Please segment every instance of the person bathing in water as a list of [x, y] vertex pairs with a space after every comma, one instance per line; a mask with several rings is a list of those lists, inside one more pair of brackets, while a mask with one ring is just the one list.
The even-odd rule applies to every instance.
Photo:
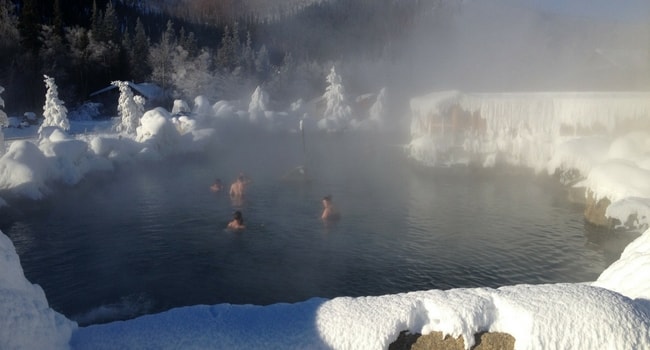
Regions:
[[217, 178], [214, 183], [210, 186], [210, 190], [213, 192], [218, 192], [222, 190], [223, 188], [223, 184], [221, 180], [222, 179]]
[[340, 218], [340, 215], [338, 211], [333, 204], [331, 195], [326, 195], [328, 196], [323, 197], [322, 201], [323, 207], [323, 211], [321, 217], [322, 220], [336, 220]]
[[241, 212], [239, 211], [235, 211], [233, 215], [233, 219], [228, 223], [227, 228], [233, 230], [241, 230], [245, 228], [243, 217]]
[[247, 177], [240, 173], [240, 174], [235, 181], [231, 185], [229, 193], [232, 198], [237, 198], [239, 199], [243, 197], [246, 191], [246, 188], [250, 181]]

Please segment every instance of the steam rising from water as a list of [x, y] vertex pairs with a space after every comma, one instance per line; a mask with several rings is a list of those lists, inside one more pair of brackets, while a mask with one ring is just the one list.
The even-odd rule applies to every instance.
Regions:
[[[401, 50], [405, 60], [411, 59], [411, 75], [428, 92], [435, 86], [442, 90], [451, 88], [473, 91], [635, 89], [649, 86], [648, 74], [639, 76], [640, 72], [649, 73], [650, 17], [650, 8], [644, 20], [621, 21], [614, 18], [603, 19], [576, 15], [558, 10], [550, 13], [551, 8], [519, 1], [501, 0], [487, 1], [465, 1], [451, 15], [437, 21], [418, 23], [410, 40]], [[594, 5], [585, 3], [585, 9], [593, 9]]]
[[[650, 3], [639, 0], [631, 0], [624, 3], [609, 4], [604, 1], [591, 2], [578, 0], [569, 2], [532, 0], [523, 1], [505, 0], [442, 2], [403, 28], [394, 28], [401, 33], [400, 39], [386, 45], [382, 60], [355, 61], [343, 59], [342, 75], [355, 92], [355, 88], [373, 92], [386, 85], [393, 96], [401, 94], [402, 100], [436, 90], [456, 89], [475, 92], [536, 91], [642, 90], [650, 88]], [[341, 47], [342, 53], [348, 49]]]

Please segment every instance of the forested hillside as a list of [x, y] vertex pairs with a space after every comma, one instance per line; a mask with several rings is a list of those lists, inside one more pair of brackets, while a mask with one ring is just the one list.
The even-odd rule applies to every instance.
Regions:
[[256, 85], [264, 84], [287, 94], [289, 100], [292, 89], [303, 94], [320, 89], [330, 63], [351, 56], [380, 56], [388, 54], [387, 49], [416, 17], [434, 10], [439, 0], [331, 0], [327, 1], [305, 0], [266, 1], [258, 0], [179, 0], [155, 1], [133, 0], [55, 0], [51, 1], [25, 0], [0, 0], [0, 85], [5, 87], [6, 111], [39, 110], [43, 97], [43, 73], [53, 77], [61, 90], [61, 97], [70, 106], [83, 102], [89, 94], [108, 85], [114, 80], [147, 81], [156, 83], [169, 91], [169, 98], [192, 98], [199, 94], [212, 98], [236, 98], [253, 90]]

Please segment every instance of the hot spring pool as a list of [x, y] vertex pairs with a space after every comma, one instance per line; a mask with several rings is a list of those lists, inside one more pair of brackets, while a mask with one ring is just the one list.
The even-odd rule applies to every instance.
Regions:
[[[112, 173], [93, 175], [73, 188], [58, 189], [50, 198], [15, 209], [24, 213], [1, 228], [14, 242], [27, 278], [43, 287], [52, 308], [83, 325], [138, 316], [186, 305], [227, 303], [264, 305], [279, 302], [297, 302], [313, 297], [380, 295], [419, 290], [485, 286], [489, 287], [525, 283], [581, 282], [595, 280], [634, 237], [627, 235], [591, 232], [583, 224], [582, 207], [567, 202], [565, 189], [554, 180], [519, 168], [476, 169], [470, 168], [423, 169], [409, 162], [395, 142], [386, 139], [341, 135], [307, 135], [307, 161], [298, 134], [283, 135], [244, 133], [227, 136], [204, 154], [171, 158], [161, 163], [124, 166]], [[235, 207], [226, 193], [214, 194], [207, 189], [217, 176], [228, 184], [242, 171], [253, 180], [246, 201]], [[322, 196], [330, 193], [342, 213], [341, 221], [326, 226], [319, 218]], [[235, 209], [242, 210], [248, 228], [238, 234], [223, 230]], [[284, 175], [299, 164], [307, 164], [311, 182], [282, 181]]]

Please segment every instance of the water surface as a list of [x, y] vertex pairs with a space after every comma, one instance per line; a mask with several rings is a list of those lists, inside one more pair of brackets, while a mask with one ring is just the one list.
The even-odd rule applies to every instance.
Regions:
[[[520, 169], [502, 168], [490, 169], [458, 168], [424, 169], [407, 160], [397, 142], [387, 137], [353, 137], [349, 135], [307, 135], [304, 151], [300, 134], [237, 133], [222, 134], [221, 141], [203, 154], [175, 157], [160, 163], [126, 165], [111, 173], [93, 175], [73, 188], [60, 188], [48, 199], [31, 205], [2, 229], [14, 242], [27, 278], [43, 287], [52, 308], [83, 324], [124, 319], [186, 305], [227, 303], [263, 305], [280, 302], [298, 302], [313, 297], [380, 295], [419, 290], [506, 285], [525, 283], [579, 282], [595, 280], [634, 236], [590, 231], [584, 224], [581, 207], [567, 202], [565, 189], [555, 180]], [[228, 184], [242, 171], [253, 180], [244, 203], [233, 203], [225, 193], [214, 194], [207, 189], [217, 176]], [[325, 225], [320, 219], [321, 197], [330, 193], [343, 216], [340, 221]], [[242, 232], [231, 232], [224, 229], [234, 210], [242, 210], [248, 228]], [[288, 180], [284, 177], [299, 165], [307, 166], [309, 181]]]

